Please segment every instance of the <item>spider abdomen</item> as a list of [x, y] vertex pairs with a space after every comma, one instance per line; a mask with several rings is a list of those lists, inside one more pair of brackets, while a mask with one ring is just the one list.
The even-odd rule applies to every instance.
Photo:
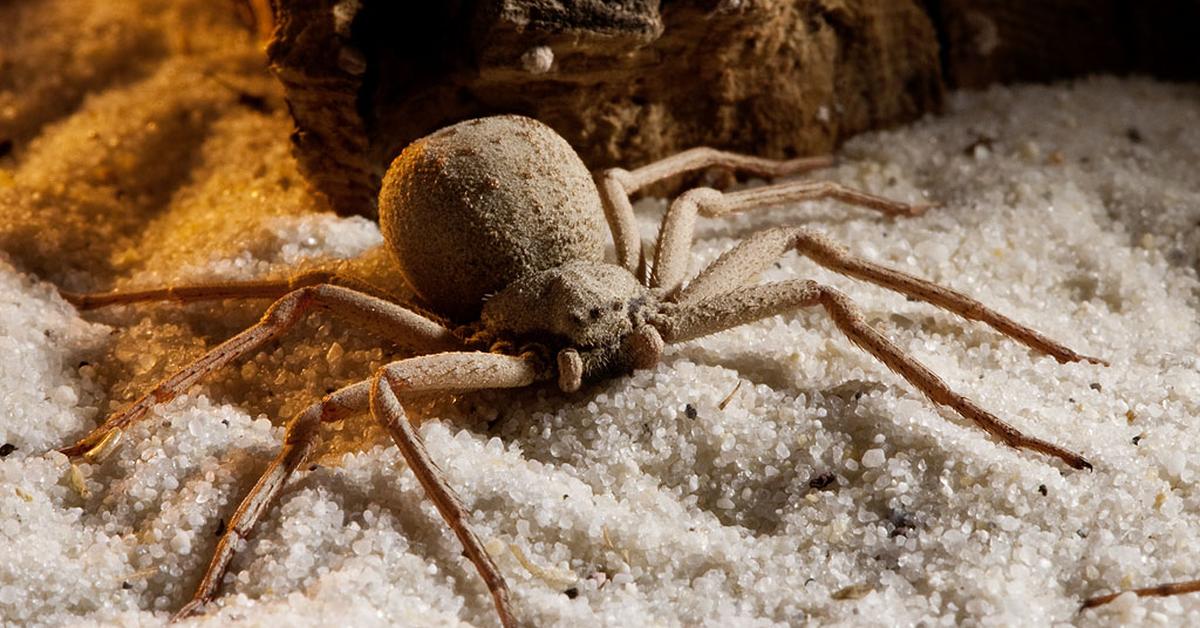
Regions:
[[385, 177], [379, 199], [380, 227], [406, 281], [427, 304], [452, 319], [467, 320], [477, 316], [485, 296], [497, 292], [517, 279], [574, 260], [601, 260], [606, 232], [602, 204], [592, 176], [570, 145], [547, 125], [522, 116], [499, 116], [461, 122], [413, 142], [394, 160]]

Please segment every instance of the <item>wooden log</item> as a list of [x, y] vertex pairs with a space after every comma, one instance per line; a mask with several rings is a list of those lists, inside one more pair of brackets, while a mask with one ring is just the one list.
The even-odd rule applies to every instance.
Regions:
[[591, 167], [636, 166], [691, 146], [706, 145], [778, 157], [829, 152], [839, 140], [864, 130], [909, 120], [939, 106], [943, 94], [935, 32], [924, 10], [913, 0], [692, 0], [661, 3], [650, 0], [497, 0], [463, 3], [336, 2], [332, 0], [284, 2], [278, 6], [278, 29], [268, 54], [284, 86], [297, 124], [296, 151], [311, 181], [341, 213], [372, 214], [379, 181], [391, 158], [406, 144], [432, 130], [463, 119], [495, 113], [522, 113], [546, 122], [569, 140]]
[[403, 3], [382, 0], [275, 0], [277, 28], [269, 53], [278, 77], [283, 81], [297, 127], [295, 151], [309, 179], [340, 213], [374, 214], [375, 194], [390, 159], [415, 138], [462, 119], [497, 113], [519, 113], [539, 118], [565, 136], [593, 169], [614, 165], [633, 167], [689, 147], [704, 145], [777, 157], [829, 152], [842, 140], [861, 131], [904, 122], [938, 108], [946, 87], [980, 87], [997, 81], [1050, 80], [1098, 72], [1141, 73], [1176, 79], [1200, 79], [1200, 0], [1145, 2], [1112, 0], [472, 0]]

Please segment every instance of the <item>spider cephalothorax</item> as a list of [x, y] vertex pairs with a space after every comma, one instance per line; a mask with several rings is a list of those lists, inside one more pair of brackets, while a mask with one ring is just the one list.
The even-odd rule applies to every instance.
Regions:
[[580, 383], [652, 365], [658, 360], [662, 346], [661, 336], [651, 321], [661, 310], [658, 299], [625, 268], [604, 262], [572, 261], [557, 267], [533, 273], [516, 281], [484, 303], [481, 321], [485, 328], [500, 337], [511, 338], [518, 342], [539, 342], [555, 353], [560, 387], [569, 392], [578, 389]]
[[[369, 411], [385, 428], [489, 587], [502, 623], [516, 624], [505, 580], [470, 527], [468, 513], [443, 478], [409, 422], [400, 398], [419, 392], [521, 387], [553, 379], [564, 391], [576, 391], [583, 382], [655, 364], [665, 343], [681, 342], [802, 307], [822, 307], [851, 342], [872, 354], [935, 402], [949, 407], [1010, 446], [1048, 454], [1075, 468], [1091, 467], [1080, 455], [1018, 431], [962, 395], [872, 327], [849, 298], [833, 288], [803, 279], [756, 286], [753, 279], [782, 255], [793, 250], [836, 272], [871, 282], [975, 320], [1057, 360], [1102, 362], [1079, 354], [953, 290], [859, 258], [811, 229], [781, 226], [750, 235], [685, 284], [695, 219], [795, 201], [831, 198], [896, 216], [918, 215], [925, 207], [892, 201], [827, 182], [790, 181], [728, 193], [702, 187], [682, 194], [666, 210], [652, 258], [644, 256], [629, 197], [644, 187], [680, 174], [716, 166], [772, 179], [829, 165], [827, 157], [778, 161], [697, 148], [635, 170], [609, 169], [592, 177], [569, 145], [548, 127], [517, 115], [461, 122], [415, 142], [393, 161], [380, 195], [381, 228], [398, 268], [426, 310], [377, 297], [372, 289], [357, 290], [335, 272], [309, 272], [286, 280], [182, 286], [66, 297], [80, 307], [168, 299], [275, 298], [259, 322], [215, 348], [115, 414], [63, 453], [85, 457], [108, 448], [129, 424], [142, 418], [150, 407], [178, 395], [208, 373], [246, 355], [291, 328], [308, 313], [321, 309], [426, 355], [389, 363], [367, 379], [338, 389], [291, 418], [282, 449], [230, 519], [197, 592], [179, 615], [190, 613], [214, 597], [236, 547], [292, 474], [314, 455], [324, 425]], [[615, 261], [604, 261], [605, 222], [615, 245]]]

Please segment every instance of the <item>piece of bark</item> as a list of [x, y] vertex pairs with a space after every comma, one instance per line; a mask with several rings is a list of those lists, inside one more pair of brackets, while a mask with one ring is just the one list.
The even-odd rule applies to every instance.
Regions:
[[541, 119], [567, 138], [590, 167], [637, 166], [686, 148], [705, 145], [777, 157], [828, 152], [843, 138], [868, 129], [909, 120], [938, 106], [943, 94], [935, 32], [924, 10], [913, 0], [685, 0], [661, 3], [650, 0], [481, 0], [477, 2], [395, 3], [382, 0], [280, 0], [277, 6], [277, 32], [268, 54], [285, 88], [297, 126], [296, 153], [313, 185], [342, 213], [374, 214], [379, 181], [391, 158], [410, 141], [458, 120], [496, 113], [520, 113]]

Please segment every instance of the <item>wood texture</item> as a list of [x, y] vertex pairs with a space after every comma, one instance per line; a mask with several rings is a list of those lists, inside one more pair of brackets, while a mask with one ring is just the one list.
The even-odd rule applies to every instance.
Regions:
[[1170, 78], [1198, 78], [1200, 67], [1200, 0], [1137, 3], [1129, 0], [537, 0], [469, 0], [411, 3], [376, 0], [275, 0], [277, 28], [269, 53], [296, 119], [295, 151], [310, 181], [340, 213], [375, 214], [376, 193], [387, 164], [408, 142], [462, 119], [497, 113], [519, 113], [544, 121], [569, 140], [590, 167], [636, 167], [686, 148], [702, 145], [778, 158], [829, 152], [843, 139], [862, 131], [905, 122], [939, 108], [946, 87], [980, 87], [996, 81], [1048, 80], [1099, 72], [1142, 72]]
[[342, 213], [372, 213], [381, 175], [402, 147], [432, 130], [463, 119], [498, 112], [518, 113], [541, 119], [567, 138], [591, 167], [634, 166], [701, 144], [777, 157], [828, 152], [841, 139], [864, 130], [911, 119], [938, 106], [943, 93], [934, 30], [923, 9], [911, 0], [761, 0], [740, 2], [627, 0], [620, 2], [549, 0], [498, 0], [473, 4], [361, 2], [356, 12], [338, 11], [332, 0], [282, 3], [271, 59], [286, 89], [297, 124], [296, 150], [311, 180]]

